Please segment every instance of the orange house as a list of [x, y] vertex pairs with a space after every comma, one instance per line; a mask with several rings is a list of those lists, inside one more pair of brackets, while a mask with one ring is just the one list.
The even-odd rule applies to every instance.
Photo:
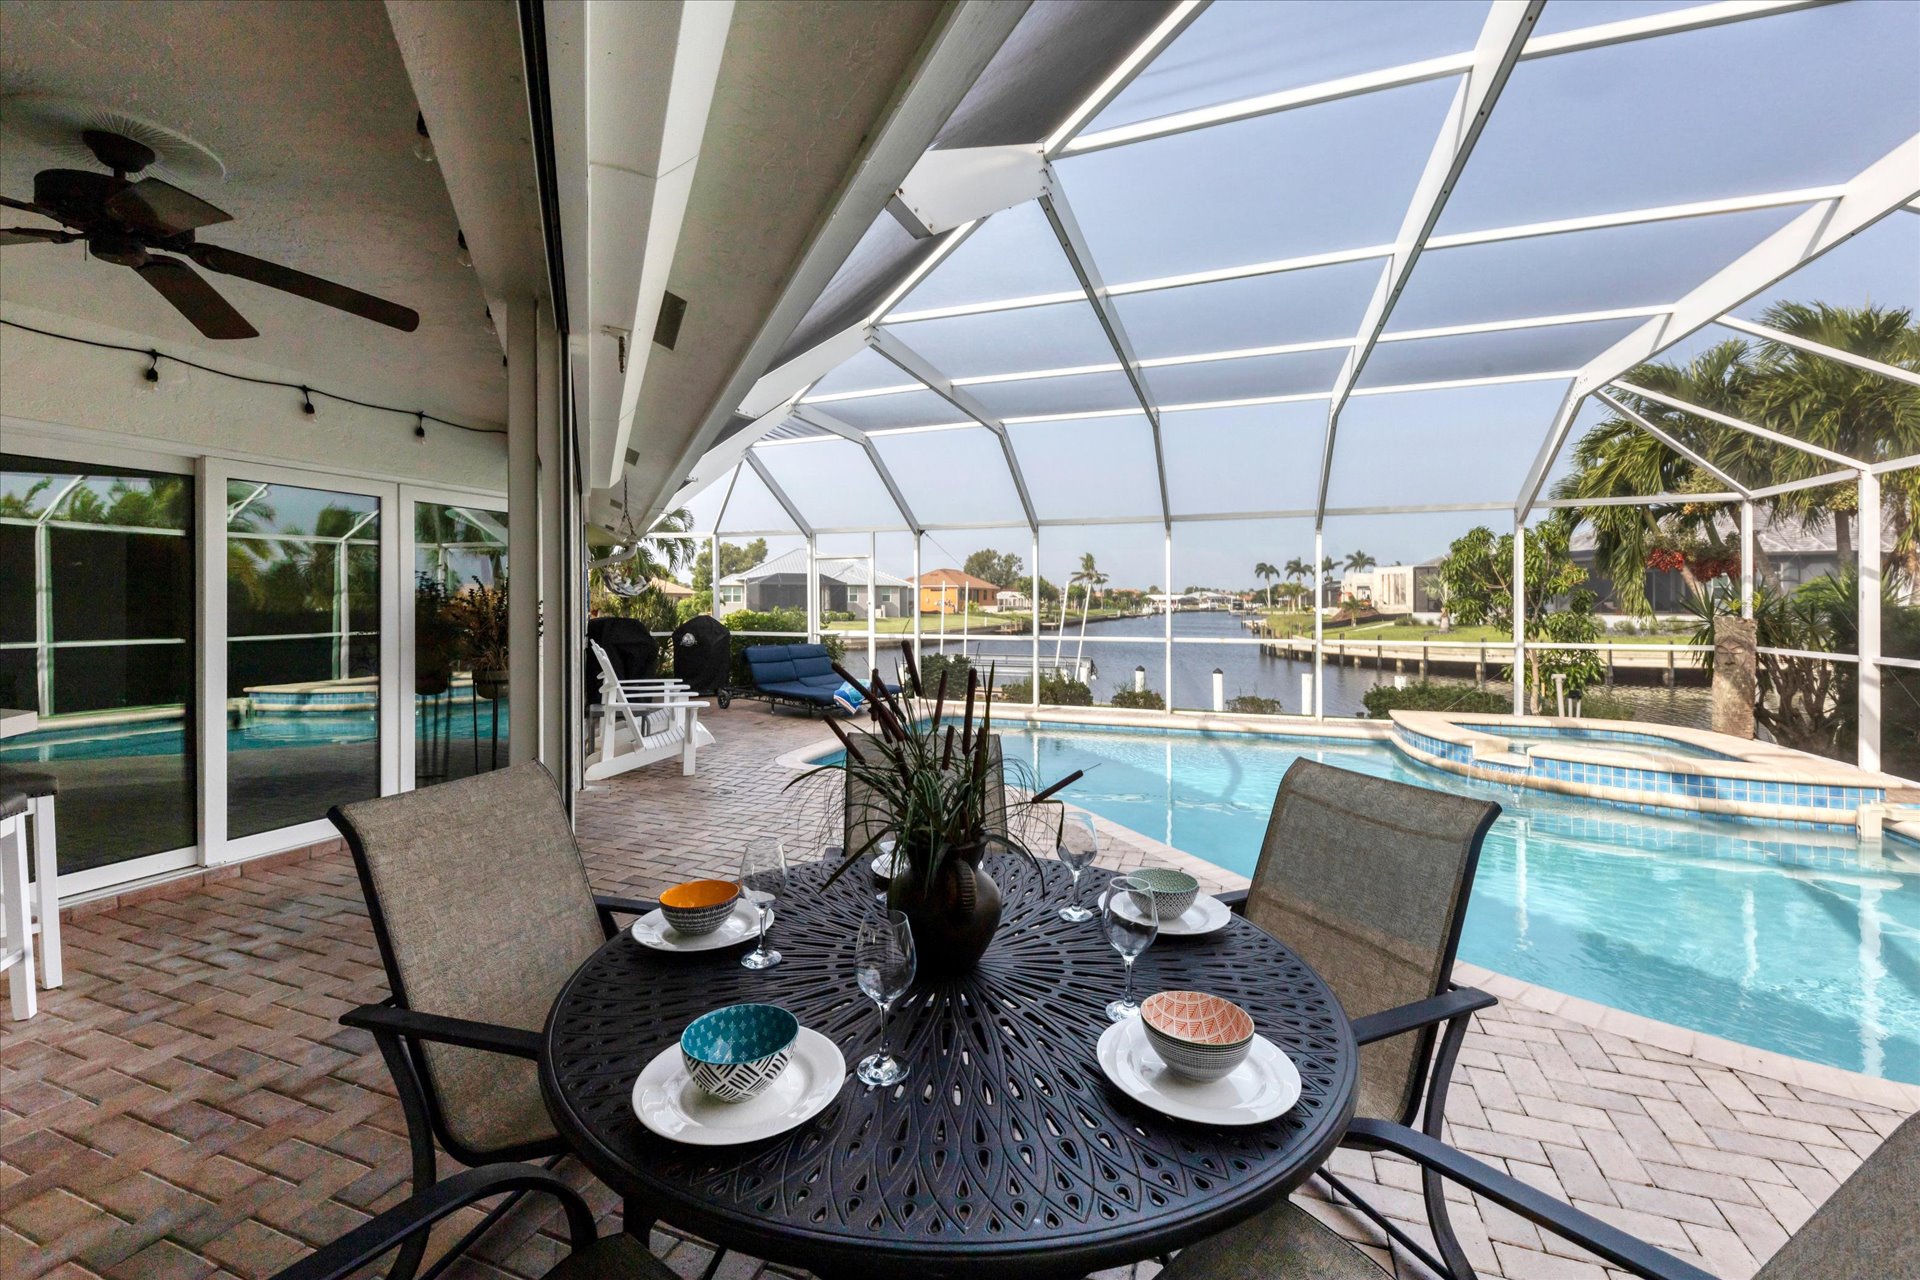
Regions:
[[955, 569], [938, 569], [922, 574], [917, 581], [920, 612], [925, 613], [954, 613], [969, 609], [982, 609], [995, 605], [998, 594], [1002, 589], [999, 585]]

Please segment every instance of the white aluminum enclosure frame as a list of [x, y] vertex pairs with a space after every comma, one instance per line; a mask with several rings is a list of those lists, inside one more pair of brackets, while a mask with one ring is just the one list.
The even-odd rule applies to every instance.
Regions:
[[[1030, 532], [1033, 572], [1039, 573], [1041, 529], [1089, 526], [1160, 526], [1169, 596], [1178, 525], [1223, 521], [1293, 520], [1439, 512], [1506, 513], [1521, 537], [1536, 509], [1721, 501], [1738, 507], [1742, 548], [1740, 593], [1743, 613], [1752, 609], [1755, 504], [1786, 491], [1842, 482], [1877, 483], [1878, 476], [1920, 464], [1920, 458], [1870, 462], [1685, 404], [1676, 406], [1834, 464], [1839, 470], [1785, 484], [1744, 484], [1622, 401], [1622, 394], [1660, 398], [1622, 377], [1688, 335], [1714, 323], [1911, 383], [1920, 375], [1734, 319], [1727, 312], [1898, 208], [1920, 208], [1920, 133], [1848, 180], [1437, 234], [1433, 231], [1454, 183], [1470, 166], [1472, 145], [1515, 64], [1814, 8], [1819, 0], [1727, 0], [1540, 36], [1529, 31], [1540, 5], [1499, 0], [1474, 50], [1092, 132], [1084, 128], [1205, 6], [1181, 4], [1054, 137], [1045, 140], [1046, 191], [1037, 199], [1078, 287], [988, 300], [902, 308], [898, 304], [937, 264], [928, 262], [851, 336], [890, 360], [905, 376], [887, 385], [818, 393], [794, 384], [791, 418], [862, 447], [912, 539], [917, 578], [924, 535], [945, 530], [1003, 529], [1010, 521], [944, 522], [919, 520], [873, 441], [886, 435], [982, 427], [996, 435]], [[1110, 283], [1099, 269], [1052, 160], [1448, 77], [1460, 83], [1394, 242]], [[1781, 228], [1673, 302], [1395, 329], [1392, 306], [1424, 251], [1764, 211], [1799, 210]], [[1333, 507], [1328, 493], [1340, 412], [1356, 397], [1553, 380], [1571, 383], [1515, 501]], [[1379, 284], [1354, 335], [1247, 348], [1141, 358], [1127, 333], [1116, 298], [1340, 264], [1378, 262]], [[1327, 405], [1327, 433], [1313, 506], [1183, 514], [1168, 492], [1168, 455], [1183, 411], [1317, 402]], [[1057, 519], [1033, 499], [1010, 426], [1138, 415], [1153, 439], [1157, 510], [1115, 510], [1088, 518]], [[899, 325], [1064, 304], [1086, 303], [1101, 327], [1112, 358], [1073, 366], [997, 369], [953, 378], [902, 340]], [[1392, 343], [1626, 320], [1642, 323], [1579, 368], [1379, 386], [1358, 385], [1369, 356]], [[1714, 478], [1720, 493], [1650, 494], [1586, 502], [1542, 496], [1580, 405], [1591, 395]], [[1330, 390], [1163, 404], [1144, 376], [1149, 370], [1317, 351], [1343, 351], [1345, 361]], [[1120, 374], [1129, 402], [1099, 409], [1017, 415], [991, 413], [968, 388], [1092, 374]], [[929, 388], [956, 409], [952, 421], [900, 427], [855, 425], [834, 406]], [[830, 526], [810, 516], [808, 493], [775, 495], [811, 546], [820, 535], [873, 534], [884, 526]], [[1862, 679], [1862, 761], [1871, 759], [1864, 728], [1878, 717], [1871, 681]], [[788, 533], [729, 529], [723, 507], [710, 536]], [[759, 447], [808, 447], [805, 439], [747, 443], [748, 461]], [[1165, 644], [1169, 685], [1174, 643], [1231, 643], [1171, 636]], [[1541, 645], [1515, 635], [1516, 663]], [[1324, 708], [1318, 679], [1309, 713]], [[1902, 665], [1862, 653], [1867, 665]], [[1321, 667], [1325, 644], [1315, 639], [1315, 667]]]

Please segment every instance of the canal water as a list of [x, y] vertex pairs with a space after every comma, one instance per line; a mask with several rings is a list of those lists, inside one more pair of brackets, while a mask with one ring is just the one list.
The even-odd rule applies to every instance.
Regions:
[[[1182, 709], [1212, 709], [1212, 673], [1217, 667], [1223, 673], [1225, 698], [1252, 695], [1279, 700], [1286, 714], [1303, 714], [1302, 676], [1312, 673], [1312, 661], [1268, 656], [1257, 645], [1225, 642], [1252, 638], [1241, 617], [1219, 612], [1174, 613], [1173, 706]], [[1071, 666], [1079, 659], [1093, 664], [1089, 685], [1096, 703], [1110, 703], [1115, 692], [1133, 686], [1136, 667], [1144, 668], [1145, 687], [1165, 695], [1164, 617], [1156, 615], [1089, 623], [1082, 644], [1078, 625], [1070, 625], [1063, 637], [1048, 632], [1041, 636], [1041, 664]], [[1708, 727], [1711, 718], [1710, 697], [1705, 688], [1621, 687], [1613, 692], [1635, 708], [1636, 718], [1657, 723]], [[1329, 663], [1325, 666], [1325, 713], [1330, 716], [1357, 716], [1364, 712], [1363, 695], [1377, 684], [1394, 682], [1395, 671]], [[1025, 678], [1030, 662], [1030, 638], [979, 639], [950, 632], [944, 640], [945, 651], [1001, 664], [1000, 683]], [[1510, 685], [1493, 677], [1503, 667], [1498, 655], [1490, 650], [1486, 689], [1510, 697]], [[936, 631], [922, 629], [924, 652], [940, 652], [943, 644]], [[847, 651], [864, 669], [864, 641], [850, 638]], [[888, 636], [880, 641], [880, 665], [890, 671], [889, 649], [898, 642]], [[1411, 662], [1404, 674], [1409, 683], [1420, 678]]]

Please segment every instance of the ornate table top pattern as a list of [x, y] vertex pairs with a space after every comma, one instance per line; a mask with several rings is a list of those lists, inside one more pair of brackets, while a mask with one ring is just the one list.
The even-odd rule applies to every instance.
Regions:
[[825, 864], [797, 867], [770, 939], [786, 962], [757, 974], [739, 967], [737, 949], [682, 956], [654, 952], [619, 935], [572, 977], [550, 1015], [541, 1081], [561, 1132], [602, 1179], [670, 1221], [763, 1256], [840, 1277], [894, 1273], [1070, 1275], [1160, 1253], [1207, 1234], [1284, 1195], [1322, 1161], [1351, 1118], [1356, 1055], [1349, 1026], [1330, 990], [1292, 952], [1243, 919], [1209, 939], [1158, 942], [1137, 962], [1139, 990], [1195, 987], [1235, 999], [1296, 1063], [1303, 1083], [1300, 1104], [1270, 1124], [1236, 1129], [1188, 1125], [1139, 1106], [1107, 1083], [1094, 1056], [1107, 1000], [1118, 992], [1124, 972], [1096, 922], [1073, 924], [1057, 918], [1068, 880], [1064, 867], [1003, 857], [988, 864], [1006, 899], [1001, 931], [975, 973], [949, 982], [919, 985], [894, 1011], [894, 1047], [912, 1071], [894, 1090], [871, 1091], [850, 1075], [838, 1098], [815, 1119], [780, 1137], [732, 1148], [691, 1148], [656, 1137], [638, 1124], [629, 1102], [635, 1076], [697, 1014], [742, 1000], [779, 1003], [838, 1044], [850, 1062], [878, 1042], [877, 1011], [855, 986], [850, 954], [857, 920], [875, 905], [872, 882], [851, 872], [823, 894]]

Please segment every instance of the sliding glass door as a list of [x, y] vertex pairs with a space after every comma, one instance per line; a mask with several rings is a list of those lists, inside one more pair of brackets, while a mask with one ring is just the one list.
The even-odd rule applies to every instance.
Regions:
[[195, 845], [197, 823], [195, 703], [194, 479], [188, 475], [0, 454], [0, 706], [36, 713], [38, 728], [0, 741], [0, 762], [54, 774], [59, 782], [59, 869], [82, 885], [104, 877], [85, 874]]
[[235, 478], [228, 480], [226, 518], [227, 672], [226, 676], [227, 834], [230, 840], [322, 818], [330, 805], [380, 794], [380, 685], [381, 613], [380, 498], [365, 494]]
[[412, 664], [413, 716], [412, 785], [422, 786], [501, 768], [510, 761], [505, 673], [506, 638], [507, 534], [505, 512], [475, 504], [414, 499], [413, 507], [413, 555]]

